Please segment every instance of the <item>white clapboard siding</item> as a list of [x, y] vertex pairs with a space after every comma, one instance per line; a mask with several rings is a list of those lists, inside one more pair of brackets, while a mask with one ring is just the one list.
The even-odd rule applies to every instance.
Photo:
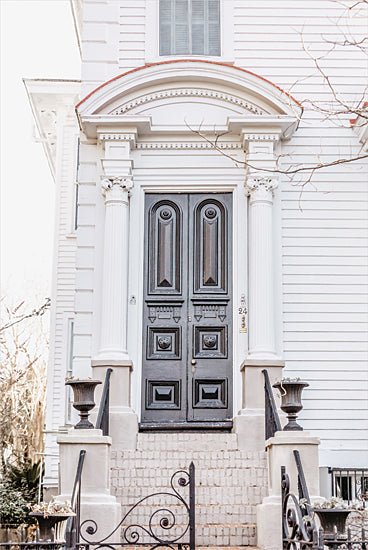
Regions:
[[[55, 177], [57, 198], [55, 215], [57, 221], [55, 235], [55, 266], [53, 290], [53, 300], [55, 311], [52, 326], [53, 331], [50, 338], [50, 349], [48, 383], [45, 448], [46, 453], [53, 454], [57, 451], [56, 434], [60, 426], [65, 424], [65, 378], [68, 367], [68, 357], [69, 321], [74, 317], [75, 271], [76, 237], [74, 231], [73, 217], [75, 200], [76, 162], [76, 153], [78, 129], [72, 111], [58, 136], [58, 160]], [[47, 478], [57, 480], [58, 474], [58, 458], [49, 456], [47, 460]]]
[[[313, 186], [297, 187], [282, 177], [279, 189], [281, 238], [283, 349], [286, 365], [285, 374], [307, 379], [311, 385], [305, 392], [305, 406], [301, 416], [304, 427], [321, 437], [325, 460], [336, 460], [324, 465], [339, 466], [338, 455], [328, 455], [329, 450], [352, 451], [350, 467], [359, 453], [367, 449], [367, 436], [364, 432], [368, 417], [367, 359], [368, 297], [367, 247], [368, 229], [367, 161], [320, 170], [313, 178]], [[362, 38], [366, 35], [365, 18], [351, 17], [340, 1], [312, 0], [305, 2], [290, 0], [233, 0], [233, 59], [226, 59], [265, 78], [288, 91], [301, 102], [311, 99], [329, 107], [332, 96], [305, 49], [317, 56], [326, 55], [320, 63], [345, 100], [359, 100], [368, 78], [367, 60], [357, 48], [335, 47], [331, 52], [329, 42], [341, 39], [341, 30]], [[103, 2], [85, 0], [82, 35], [82, 62], [83, 95], [117, 75], [146, 63], [147, 3], [157, 0], [107, 0]], [[81, 373], [89, 369], [97, 304], [94, 286], [100, 277], [98, 259], [101, 255], [103, 224], [102, 202], [96, 186], [98, 176], [96, 152], [93, 145], [83, 144], [81, 150], [78, 252], [77, 263], [75, 336], [76, 340], [75, 368]], [[283, 152], [295, 161], [312, 166], [319, 157], [324, 162], [357, 154], [360, 147], [347, 119], [344, 129], [322, 120], [320, 114], [306, 111], [297, 132], [289, 142], [283, 144]], [[212, 168], [201, 167], [202, 157], [193, 155], [191, 168], [183, 163], [183, 181], [201, 169], [206, 172], [209, 182], [215, 173], [230, 173], [215, 160]], [[147, 151], [147, 157], [151, 154], [149, 175], [152, 181], [170, 181], [177, 173], [175, 169], [162, 170], [162, 158]], [[73, 264], [63, 243], [58, 252], [67, 275]], [[71, 279], [64, 276], [65, 294], [60, 292], [60, 304], [68, 303]], [[135, 177], [144, 179], [144, 171], [137, 170]], [[296, 177], [293, 183], [304, 183]]]

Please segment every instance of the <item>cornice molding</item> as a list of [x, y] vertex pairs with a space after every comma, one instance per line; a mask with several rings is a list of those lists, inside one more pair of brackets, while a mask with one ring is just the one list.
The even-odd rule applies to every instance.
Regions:
[[262, 133], [252, 134], [242, 133], [242, 137], [244, 142], [249, 141], [279, 141], [281, 136], [279, 131], [279, 133]]
[[266, 115], [267, 113], [259, 107], [245, 100], [233, 95], [219, 91], [193, 88], [182, 88], [178, 89], [174, 89], [161, 91], [148, 94], [137, 98], [113, 110], [108, 114], [119, 115], [124, 114], [136, 107], [154, 101], [175, 97], [203, 97], [215, 99], [237, 105], [254, 114], [259, 115]]
[[124, 141], [135, 142], [136, 138], [136, 134], [132, 133], [102, 133], [98, 135], [100, 141]]
[[[138, 142], [136, 146], [137, 149], [149, 150], [156, 149], [154, 150], [161, 149], [173, 150], [178, 149], [214, 149], [214, 147], [211, 143], [205, 142], [186, 142]], [[240, 142], [221, 142], [217, 143], [217, 147], [221, 149], [242, 149], [242, 146]]]

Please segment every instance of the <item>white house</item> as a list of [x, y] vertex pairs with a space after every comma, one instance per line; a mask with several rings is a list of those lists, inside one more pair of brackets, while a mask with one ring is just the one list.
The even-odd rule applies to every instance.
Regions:
[[[367, 269], [367, 130], [362, 100], [368, 77], [367, 55], [359, 45], [366, 30], [367, 6], [362, 1], [296, 0], [70, 0], [81, 50], [82, 82], [27, 80], [26, 86], [57, 186], [54, 276], [46, 435], [46, 453], [57, 454], [56, 436], [72, 423], [71, 398], [63, 383], [66, 376], [102, 378], [111, 367], [110, 423], [116, 475], [125, 459], [142, 461], [145, 451], [160, 451], [160, 456], [149, 456], [136, 468], [149, 468], [165, 460], [167, 452], [182, 449], [182, 459], [206, 453], [217, 484], [220, 488], [230, 468], [234, 476], [248, 467], [256, 468], [257, 484], [242, 476], [230, 484], [234, 511], [220, 521], [225, 530], [206, 534], [205, 525], [211, 524], [211, 511], [203, 519], [202, 545], [255, 545], [255, 506], [268, 492], [264, 474], [264, 398], [262, 369], [268, 369], [272, 382], [282, 376], [307, 380], [300, 424], [321, 440], [319, 456], [323, 492], [329, 492], [328, 468], [363, 468], [368, 466]], [[58, 486], [58, 458], [48, 457], [45, 486]], [[236, 500], [241, 485], [249, 501]], [[125, 503], [120, 484], [115, 484], [115, 494]], [[240, 463], [230, 464], [232, 451]], [[224, 496], [218, 507], [229, 505]], [[157, 474], [152, 468], [152, 485]]]

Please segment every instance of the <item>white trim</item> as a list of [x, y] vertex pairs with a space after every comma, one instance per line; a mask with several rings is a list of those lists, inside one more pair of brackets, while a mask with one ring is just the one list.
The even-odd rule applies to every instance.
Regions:
[[145, 38], [145, 63], [152, 63], [169, 60], [178, 59], [185, 57], [189, 59], [200, 59], [218, 61], [229, 63], [234, 63], [233, 27], [234, 0], [220, 0], [220, 17], [221, 39], [221, 56], [202, 56], [187, 54], [164, 56], [159, 56], [159, 0], [146, 0]]

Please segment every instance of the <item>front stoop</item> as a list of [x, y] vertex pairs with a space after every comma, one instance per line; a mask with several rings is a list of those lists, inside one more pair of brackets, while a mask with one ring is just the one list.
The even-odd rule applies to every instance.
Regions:
[[[174, 472], [181, 469], [187, 470], [191, 461], [196, 465], [196, 548], [201, 548], [221, 550], [221, 548], [255, 547], [257, 542], [256, 515], [256, 507], [267, 494], [267, 457], [265, 452], [251, 452], [238, 449], [236, 434], [223, 433], [143, 433], [138, 435], [137, 450], [112, 451], [112, 492], [122, 505], [123, 514], [139, 500], [150, 493], [168, 490], [171, 477]], [[140, 505], [134, 520], [141, 524], [147, 521], [155, 506], [165, 503], [157, 499]], [[177, 525], [184, 525], [187, 516], [172, 500], [170, 508], [177, 514]], [[183, 496], [188, 500], [188, 492], [184, 489]]]

